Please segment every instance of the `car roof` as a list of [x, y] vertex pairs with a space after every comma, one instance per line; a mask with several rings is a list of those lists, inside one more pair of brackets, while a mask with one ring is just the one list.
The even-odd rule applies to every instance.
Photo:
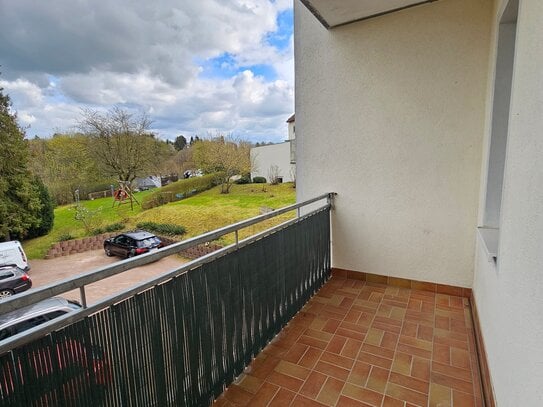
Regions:
[[51, 310], [52, 312], [56, 309], [70, 307], [73, 303], [61, 297], [53, 297], [34, 304], [0, 315], [0, 329], [2, 329], [9, 323], [19, 320], [23, 320], [33, 316], [41, 315]]
[[123, 233], [123, 235], [127, 236], [136, 240], [143, 240], [152, 237], [156, 237], [155, 235], [149, 232], [141, 230], [137, 230], [135, 231]]

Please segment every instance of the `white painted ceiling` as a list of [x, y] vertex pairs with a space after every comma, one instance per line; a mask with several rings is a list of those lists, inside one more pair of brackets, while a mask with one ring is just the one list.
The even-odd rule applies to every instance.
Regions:
[[420, 4], [431, 2], [437, 0], [301, 0], [312, 13], [328, 28], [353, 22], [369, 18]]

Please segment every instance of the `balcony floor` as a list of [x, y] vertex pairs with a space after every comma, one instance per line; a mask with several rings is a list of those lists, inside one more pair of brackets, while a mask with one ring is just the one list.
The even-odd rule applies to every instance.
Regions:
[[309, 302], [269, 345], [257, 357], [233, 385], [229, 387], [213, 405], [218, 406], [410, 406], [482, 406], [480, 380], [469, 301], [465, 298], [334, 277]]

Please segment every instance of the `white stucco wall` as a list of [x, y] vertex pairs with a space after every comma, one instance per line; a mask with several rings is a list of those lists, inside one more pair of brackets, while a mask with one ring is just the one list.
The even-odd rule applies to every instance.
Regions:
[[[488, 262], [484, 257], [484, 246], [479, 243], [475, 272], [474, 291], [496, 399], [498, 406], [543, 406], [543, 349], [542, 345], [543, 331], [543, 114], [543, 2], [539, 0], [521, 0], [518, 19], [507, 146], [500, 218], [500, 238], [497, 265]], [[505, 2], [500, 0], [496, 8], [496, 20]], [[489, 106], [493, 105], [491, 88], [489, 94]]]
[[492, 0], [444, 0], [377, 18], [328, 30], [297, 0], [295, 5], [296, 120], [298, 200], [303, 200], [331, 190], [338, 193], [333, 219], [333, 265], [340, 268], [468, 287], [472, 286], [484, 123], [492, 4]]
[[296, 170], [295, 165], [291, 165], [290, 156], [290, 142], [284, 142], [284, 143], [262, 146], [251, 148], [250, 155], [253, 165], [253, 171], [250, 173], [252, 178], [259, 176], [266, 178], [269, 183], [269, 170], [272, 165], [279, 167], [279, 176], [283, 176], [283, 182], [293, 182], [296, 176], [295, 172]]

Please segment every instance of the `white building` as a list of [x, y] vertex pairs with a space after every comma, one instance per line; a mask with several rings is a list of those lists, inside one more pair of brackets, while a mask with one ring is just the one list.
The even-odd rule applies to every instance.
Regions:
[[539, 0], [455, 0], [422, 1], [404, 0], [295, 0], [295, 38], [297, 149], [298, 163], [297, 192], [299, 201], [330, 191], [338, 192], [333, 217], [333, 267], [395, 278], [452, 285], [473, 290], [472, 307], [477, 307], [479, 339], [487, 354], [482, 363], [485, 398], [503, 406], [543, 406], [543, 347], [543, 138], [543, 2]]
[[288, 140], [282, 143], [253, 147], [250, 152], [251, 161], [253, 164], [253, 169], [251, 173], [251, 178], [258, 177], [264, 177], [268, 182], [272, 182], [271, 178], [278, 177], [280, 182], [294, 182], [296, 178], [295, 137], [294, 130], [294, 114], [287, 120], [288, 126]]

